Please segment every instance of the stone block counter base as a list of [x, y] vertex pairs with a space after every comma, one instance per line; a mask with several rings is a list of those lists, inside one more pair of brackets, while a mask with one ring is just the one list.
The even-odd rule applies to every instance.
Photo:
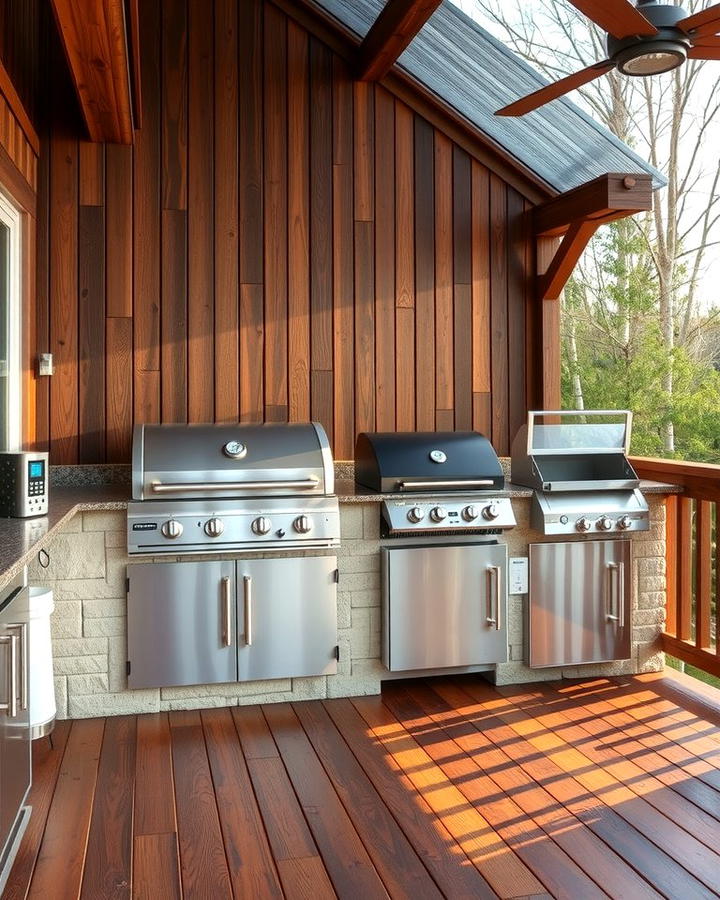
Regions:
[[[128, 690], [126, 680], [126, 567], [130, 561], [126, 553], [126, 518], [123, 509], [80, 512], [63, 525], [47, 547], [49, 565], [43, 569], [36, 560], [30, 565], [30, 584], [45, 584], [54, 591], [55, 609], [52, 619], [56, 696], [59, 718], [76, 718], [169, 710], [377, 694], [386, 672], [380, 661], [380, 601], [379, 506], [376, 498], [353, 497], [354, 502], [341, 502], [342, 545], [339, 550], [338, 629], [340, 656], [338, 675], [145, 690]], [[509, 663], [498, 665], [494, 676], [499, 684], [600, 675], [627, 674], [660, 670], [664, 662], [657, 646], [664, 619], [665, 592], [664, 563], [665, 522], [663, 496], [647, 494], [651, 512], [651, 532], [633, 534], [633, 646], [631, 660], [616, 663], [560, 669], [528, 669], [523, 662], [523, 596], [509, 597]], [[528, 542], [547, 539], [529, 529], [529, 497], [512, 498], [518, 526], [506, 534], [510, 556], [526, 556]]]

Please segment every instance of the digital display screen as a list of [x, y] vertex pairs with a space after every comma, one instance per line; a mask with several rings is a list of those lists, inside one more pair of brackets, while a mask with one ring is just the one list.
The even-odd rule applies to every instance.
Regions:
[[42, 478], [44, 475], [44, 461], [30, 461], [29, 464], [29, 478]]

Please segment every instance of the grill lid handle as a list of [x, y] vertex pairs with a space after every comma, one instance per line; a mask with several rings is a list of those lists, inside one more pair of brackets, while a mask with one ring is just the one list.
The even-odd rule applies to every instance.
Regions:
[[401, 490], [405, 490], [413, 488], [420, 489], [441, 489], [449, 487], [469, 488], [487, 486], [493, 486], [495, 482], [491, 479], [475, 479], [459, 480], [437, 479], [436, 480], [414, 481], [402, 480], [398, 481], [398, 485]]
[[240, 489], [263, 490], [270, 490], [280, 487], [310, 490], [318, 486], [319, 480], [314, 476], [300, 480], [272, 480], [256, 481], [208, 482], [166, 483], [154, 480], [151, 484], [151, 491], [156, 494], [167, 494], [172, 493], [226, 491]]

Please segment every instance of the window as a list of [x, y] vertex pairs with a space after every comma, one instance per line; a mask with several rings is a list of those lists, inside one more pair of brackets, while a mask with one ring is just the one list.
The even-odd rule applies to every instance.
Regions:
[[21, 349], [20, 335], [21, 313], [20, 264], [20, 244], [21, 224], [19, 212], [0, 193], [0, 450], [18, 449], [21, 441]]

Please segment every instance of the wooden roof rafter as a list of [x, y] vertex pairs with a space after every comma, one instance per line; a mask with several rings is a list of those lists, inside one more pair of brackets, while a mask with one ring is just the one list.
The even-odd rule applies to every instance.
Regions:
[[588, 242], [601, 225], [644, 211], [652, 210], [652, 180], [650, 174], [628, 174], [608, 173], [535, 207], [533, 214], [535, 239], [563, 237], [545, 271], [538, 276], [538, 300], [557, 300]]
[[138, 33], [138, 0], [86, 0], [81, 4], [74, 0], [51, 0], [56, 21], [77, 94], [82, 114], [92, 141], [128, 144], [133, 143], [134, 129], [139, 126], [140, 90], [138, 59], [136, 41]]
[[387, 0], [387, 3], [362, 42], [358, 50], [357, 78], [361, 81], [379, 81], [388, 73], [399, 57], [435, 11], [441, 4], [443, 0]]

